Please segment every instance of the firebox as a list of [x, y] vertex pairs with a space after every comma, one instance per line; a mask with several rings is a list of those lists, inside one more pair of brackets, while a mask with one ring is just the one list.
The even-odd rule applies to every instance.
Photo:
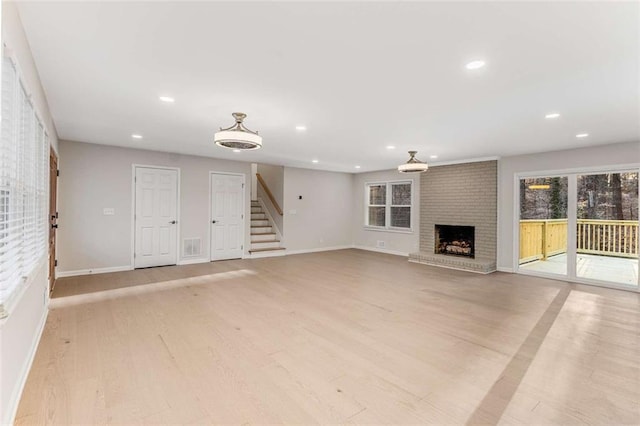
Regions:
[[435, 225], [435, 253], [449, 255], [462, 256], [474, 258], [475, 227], [471, 226], [436, 225]]

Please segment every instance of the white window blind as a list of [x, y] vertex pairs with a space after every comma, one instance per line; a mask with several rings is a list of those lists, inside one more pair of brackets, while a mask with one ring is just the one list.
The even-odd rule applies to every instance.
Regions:
[[365, 225], [369, 227], [397, 230], [409, 231], [411, 227], [412, 195], [412, 181], [398, 181], [396, 182], [368, 183], [365, 185], [366, 199]]
[[48, 161], [49, 157], [48, 139], [31, 103], [14, 65], [9, 58], [3, 58], [2, 69], [2, 115], [0, 141], [0, 317], [7, 316], [7, 306], [20, 287], [34, 271], [38, 263], [46, 252], [47, 242]]

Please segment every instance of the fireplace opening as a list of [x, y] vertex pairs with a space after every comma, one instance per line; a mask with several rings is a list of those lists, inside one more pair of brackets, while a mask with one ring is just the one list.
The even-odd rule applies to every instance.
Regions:
[[474, 251], [475, 227], [470, 226], [435, 225], [435, 253], [438, 254], [461, 256], [475, 258]]

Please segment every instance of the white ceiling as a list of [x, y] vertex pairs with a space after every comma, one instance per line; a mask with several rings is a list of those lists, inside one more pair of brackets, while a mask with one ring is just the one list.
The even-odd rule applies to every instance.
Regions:
[[[329, 3], [45, 2], [20, 2], [19, 9], [60, 138], [71, 140], [302, 167], [351, 172], [393, 168], [408, 158], [406, 151], [414, 148], [423, 161], [437, 153], [439, 162], [556, 150], [566, 148], [640, 140], [639, 2], [449, 3]], [[232, 111], [247, 112], [246, 126], [264, 136], [263, 150], [235, 153], [211, 143], [214, 131], [232, 124]], [[487, 67], [474, 71], [465, 70], [465, 63], [475, 59], [487, 60]], [[175, 104], [159, 103], [158, 95], [175, 96]], [[545, 113], [561, 112], [558, 120], [545, 120]], [[300, 123], [309, 127], [305, 133], [294, 130]], [[139, 142], [131, 138], [132, 132], [145, 135]], [[577, 139], [575, 134], [589, 132], [589, 138]]]

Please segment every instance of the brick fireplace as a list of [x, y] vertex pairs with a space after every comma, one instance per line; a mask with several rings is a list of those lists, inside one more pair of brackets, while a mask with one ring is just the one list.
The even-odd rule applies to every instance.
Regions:
[[[410, 254], [410, 261], [483, 273], [496, 271], [497, 215], [497, 160], [432, 167], [421, 175], [420, 192], [420, 252]], [[442, 225], [455, 226], [453, 230], [446, 228], [443, 235]], [[470, 239], [468, 233], [473, 228], [473, 234]]]

